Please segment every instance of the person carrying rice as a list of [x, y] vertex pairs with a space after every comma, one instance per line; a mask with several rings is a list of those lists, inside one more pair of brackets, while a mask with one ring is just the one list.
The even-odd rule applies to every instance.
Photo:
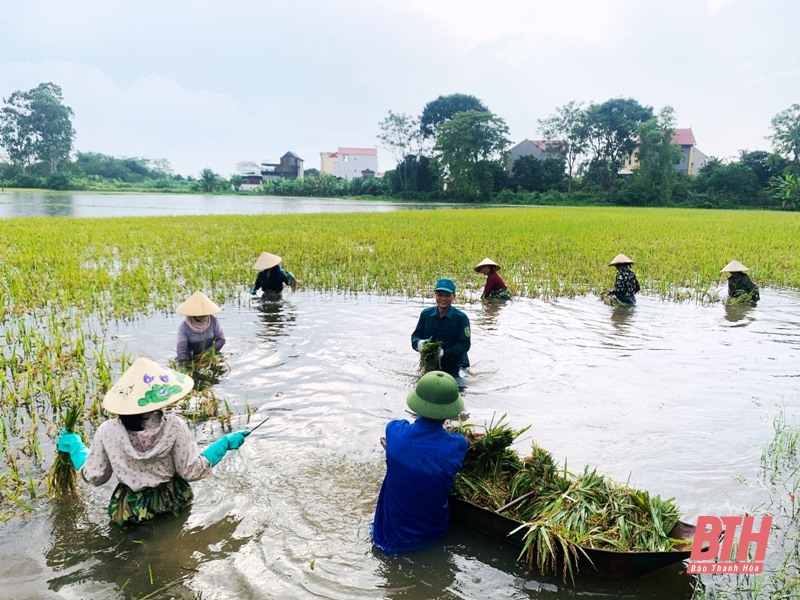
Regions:
[[197, 291], [188, 299], [177, 307], [175, 312], [186, 317], [179, 328], [176, 352], [178, 362], [184, 364], [188, 363], [213, 347], [215, 352], [219, 352], [226, 342], [224, 334], [218, 320], [214, 315], [222, 309], [201, 292]]
[[114, 475], [119, 479], [108, 506], [109, 517], [118, 525], [141, 523], [160, 515], [176, 515], [189, 505], [194, 495], [188, 482], [205, 478], [229, 450], [239, 448], [251, 431], [247, 430], [225, 434], [201, 452], [193, 435], [185, 421], [177, 415], [164, 413], [163, 409], [184, 397], [194, 386], [190, 377], [162, 366], [146, 358], [138, 358], [122, 375], [106, 394], [102, 403], [105, 410], [117, 416], [102, 423], [98, 428], [89, 448], [85, 446], [79, 434], [62, 431], [57, 443], [58, 450], [68, 453], [73, 464], [85, 481], [96, 486], [104, 484]]
[[296, 284], [295, 279], [290, 272], [282, 270], [280, 266], [282, 258], [276, 255], [263, 251], [252, 268], [259, 272], [251, 291], [251, 295], [255, 295], [259, 289], [263, 290], [262, 299], [271, 300], [276, 300], [280, 298], [284, 285], [289, 285], [294, 291]]
[[759, 288], [746, 272], [749, 269], [737, 260], [731, 260], [721, 271], [721, 273], [729, 273], [728, 280], [728, 294], [729, 298], [739, 298], [748, 297], [751, 303], [759, 302], [760, 297], [759, 292]]
[[489, 258], [486, 258], [473, 268], [476, 272], [481, 273], [487, 277], [483, 292], [481, 298], [483, 300], [511, 300], [511, 294], [507, 288], [506, 284], [502, 278], [498, 273], [500, 266]]
[[471, 334], [469, 317], [463, 312], [452, 306], [457, 286], [451, 279], [442, 278], [435, 283], [435, 295], [436, 305], [422, 310], [419, 317], [417, 325], [411, 336], [412, 347], [420, 353], [428, 342], [442, 342], [440, 349], [440, 358], [441, 370], [451, 375], [461, 386], [460, 369], [469, 366], [468, 352], [471, 344], [470, 338]]
[[640, 291], [640, 286], [635, 274], [633, 272], [630, 267], [635, 262], [623, 254], [618, 254], [609, 264], [609, 266], [615, 266], [617, 270], [614, 287], [609, 293], [622, 303], [630, 305], [636, 304], [635, 294]]

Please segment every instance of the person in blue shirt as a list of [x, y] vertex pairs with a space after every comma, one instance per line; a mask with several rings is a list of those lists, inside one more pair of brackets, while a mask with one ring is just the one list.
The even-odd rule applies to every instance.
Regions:
[[460, 382], [460, 368], [469, 366], [468, 350], [470, 349], [471, 339], [470, 321], [466, 314], [452, 306], [456, 291], [456, 284], [450, 279], [439, 279], [435, 286], [435, 295], [436, 305], [422, 310], [416, 327], [411, 336], [412, 347], [417, 351], [421, 351], [426, 343], [434, 341], [442, 341], [442, 352], [440, 356], [441, 370], [446, 372]]
[[283, 259], [276, 255], [263, 251], [252, 268], [259, 272], [251, 290], [251, 295], [255, 295], [259, 289], [263, 290], [263, 299], [272, 300], [280, 299], [284, 285], [289, 285], [294, 291], [296, 284], [293, 275], [289, 272], [284, 270], [279, 266]]
[[390, 421], [385, 428], [385, 438], [381, 440], [386, 450], [386, 474], [382, 484], [371, 529], [374, 545], [385, 552], [391, 554], [416, 550], [439, 540], [447, 531], [450, 519], [449, 496], [457, 474], [461, 468], [468, 448], [468, 441], [462, 434], [448, 432], [444, 427], [444, 421], [458, 416], [464, 409], [464, 402], [455, 379], [443, 371], [431, 371], [421, 377], [415, 388], [407, 397], [407, 405], [418, 416], [412, 424], [404, 419]]

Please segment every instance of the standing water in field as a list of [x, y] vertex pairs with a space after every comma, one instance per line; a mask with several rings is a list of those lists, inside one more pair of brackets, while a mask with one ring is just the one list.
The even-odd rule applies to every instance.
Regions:
[[[419, 314], [432, 300], [299, 292], [277, 302], [228, 304], [219, 315], [228, 341], [222, 353], [231, 371], [214, 386], [214, 394], [231, 408], [233, 430], [270, 419], [206, 478], [191, 485], [196, 495], [190, 511], [178, 517], [123, 530], [110, 524], [105, 509], [115, 482], [96, 488], [81, 483], [81, 498], [69, 504], [37, 499], [31, 514], [0, 526], [0, 576], [15, 598], [372, 598], [574, 598], [576, 594], [612, 598], [690, 598], [693, 581], [681, 563], [635, 580], [609, 581], [579, 576], [573, 584], [530, 572], [516, 558], [519, 550], [455, 525], [440, 544], [424, 551], [389, 557], [372, 548], [368, 532], [385, 466], [379, 439], [388, 420], [407, 416], [405, 398], [418, 376], [418, 356], [409, 341]], [[783, 408], [795, 412], [800, 405], [797, 383], [800, 372], [800, 295], [765, 289], [758, 307], [664, 303], [644, 295], [634, 307], [610, 307], [595, 298], [556, 301], [515, 300], [504, 305], [458, 304], [472, 320], [472, 343], [465, 401], [470, 423], [483, 424], [505, 415], [511, 427], [532, 426], [515, 445], [526, 456], [533, 440], [552, 453], [556, 461], [576, 473], [588, 464], [617, 481], [676, 500], [685, 521], [694, 522], [699, 515], [741, 514], [762, 502], [753, 488], [762, 447], [771, 440], [773, 416]], [[144, 354], [162, 364], [172, 359], [179, 318], [158, 316], [120, 324], [106, 334], [111, 353]], [[201, 447], [220, 433], [219, 423], [205, 422], [195, 431]]]

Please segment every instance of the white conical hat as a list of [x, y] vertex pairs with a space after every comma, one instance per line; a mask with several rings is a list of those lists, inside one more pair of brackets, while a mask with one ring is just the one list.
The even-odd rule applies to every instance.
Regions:
[[181, 304], [176, 309], [176, 313], [186, 316], [204, 316], [219, 313], [221, 308], [200, 291], [196, 291], [192, 296]]
[[743, 265], [743, 264], [736, 260], [732, 260], [720, 271], [721, 273], [728, 272], [745, 272], [749, 270], [748, 268]]
[[481, 267], [486, 266], [492, 266], [497, 267], [497, 270], [500, 270], [500, 266], [489, 258], [484, 258], [479, 264], [475, 266], [474, 271], [478, 272]]
[[621, 253], [614, 257], [614, 258], [609, 264], [609, 266], [613, 266], [619, 264], [634, 264], [634, 261], [630, 259], [625, 255]]
[[282, 262], [282, 258], [276, 255], [263, 251], [255, 263], [252, 269], [259, 271], [272, 268], [276, 266]]
[[120, 377], [103, 398], [102, 405], [109, 412], [118, 415], [135, 415], [158, 410], [181, 399], [192, 390], [194, 383], [193, 379], [187, 375], [162, 366], [149, 359], [141, 357], [137, 359]]

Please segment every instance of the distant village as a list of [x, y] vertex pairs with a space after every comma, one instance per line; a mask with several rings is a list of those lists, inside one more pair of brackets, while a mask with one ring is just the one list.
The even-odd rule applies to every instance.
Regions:
[[[380, 177], [384, 174], [378, 171], [378, 148], [338, 147], [336, 152], [320, 152], [320, 161], [319, 172], [349, 181], [357, 177], [366, 178]], [[260, 164], [255, 162], [244, 162], [237, 165], [238, 173], [241, 177], [240, 190], [249, 191], [256, 190], [262, 183], [279, 179], [304, 180], [304, 160], [289, 150], [278, 160], [264, 159]], [[707, 162], [709, 157], [696, 146], [695, 136], [691, 128], [678, 128], [674, 130], [673, 142], [680, 147], [681, 157], [675, 166], [675, 170], [690, 176], [697, 175]], [[563, 143], [552, 140], [533, 140], [525, 139], [510, 149], [506, 164], [506, 170], [511, 176], [516, 161], [523, 156], [530, 156], [541, 161], [563, 153]], [[637, 152], [627, 156], [619, 172], [620, 176], [630, 176], [638, 166]]]
[[[336, 152], [321, 152], [319, 172], [349, 181], [356, 178], [371, 178], [382, 175], [378, 170], [378, 152], [376, 148], [339, 147]], [[293, 152], [288, 151], [278, 160], [264, 160], [259, 164], [252, 162], [240, 163], [238, 167], [241, 178], [240, 190], [251, 191], [256, 189], [264, 182], [280, 179], [303, 180], [305, 172], [303, 159]]]

